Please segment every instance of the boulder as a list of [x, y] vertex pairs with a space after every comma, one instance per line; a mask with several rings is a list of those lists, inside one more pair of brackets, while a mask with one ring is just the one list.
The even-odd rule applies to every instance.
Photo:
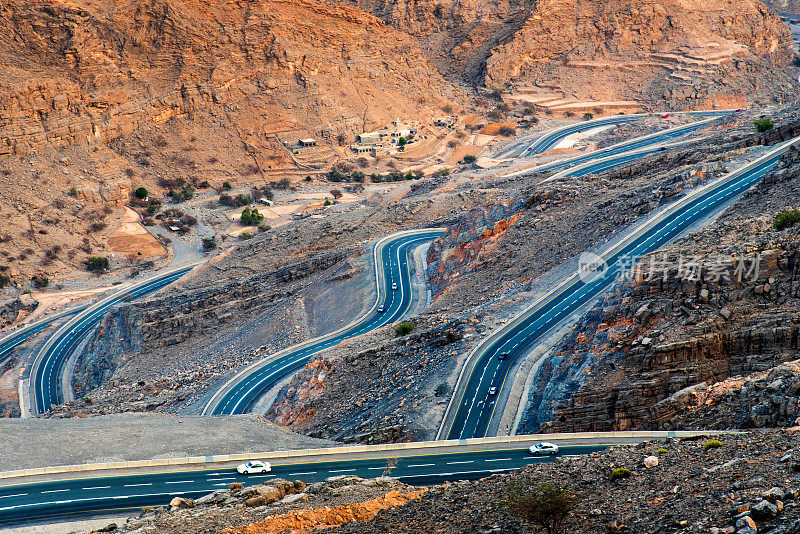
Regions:
[[657, 467], [659, 463], [658, 457], [654, 456], [649, 456], [644, 458], [643, 463], [646, 468], [650, 468]]

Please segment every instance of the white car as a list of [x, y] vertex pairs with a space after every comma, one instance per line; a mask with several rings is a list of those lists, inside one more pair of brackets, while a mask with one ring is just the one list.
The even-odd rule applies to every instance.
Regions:
[[497, 394], [497, 390], [498, 391], [496, 386], [491, 386], [488, 391], [488, 395], [492, 396]]
[[395, 283], [393, 282], [391, 286], [392, 290], [397, 290], [398, 288], [397, 283]]
[[260, 474], [267, 473], [271, 471], [271, 465], [269, 462], [256, 460], [239, 465], [237, 468], [237, 472], [244, 475], [247, 474]]
[[539, 456], [540, 455], [557, 455], [559, 451], [559, 447], [553, 443], [545, 442], [541, 442], [533, 445], [529, 447], [530, 454]]

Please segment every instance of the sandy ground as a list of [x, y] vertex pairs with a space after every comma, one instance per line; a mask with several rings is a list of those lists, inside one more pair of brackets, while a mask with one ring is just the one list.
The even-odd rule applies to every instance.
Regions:
[[122, 414], [70, 419], [0, 419], [0, 471], [59, 465], [213, 455], [217, 454], [259, 452], [331, 446], [331, 442], [288, 432], [253, 415], [213, 417], [127, 413]]
[[[30, 322], [50, 312], [62, 310], [68, 306], [90, 298], [92, 299], [112, 288], [107, 286], [84, 290], [79, 290], [51, 292], [35, 292], [31, 295], [39, 304], [37, 308], [26, 318], [25, 322]], [[119, 289], [120, 285], [115, 287]]]
[[107, 241], [110, 252], [126, 256], [128, 259], [141, 258], [161, 257], [167, 254], [166, 249], [140, 224], [138, 214], [129, 207], [124, 207], [124, 211], [117, 227], [109, 237]]

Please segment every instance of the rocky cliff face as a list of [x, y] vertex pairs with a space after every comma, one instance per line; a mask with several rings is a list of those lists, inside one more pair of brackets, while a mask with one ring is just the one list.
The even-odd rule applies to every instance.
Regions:
[[543, 92], [556, 89], [573, 98], [612, 101], [634, 98], [660, 104], [687, 105], [717, 93], [743, 94], [753, 100], [770, 101], [773, 97], [789, 101], [793, 90], [787, 77], [780, 73], [792, 56], [789, 29], [760, 2], [724, 0], [701, 2], [682, 0], [620, 0], [597, 2], [590, 0], [555, 0], [486, 2], [478, 0], [458, 1], [360, 0], [359, 5], [397, 27], [418, 36], [441, 70], [499, 90], [513, 83], [537, 87]]
[[[742, 404], [715, 418], [720, 425], [746, 427], [776, 424], [782, 420], [793, 421], [796, 409], [780, 399], [784, 386], [775, 387], [775, 417], [768, 399], [764, 408], [756, 408], [764, 398], [749, 398], [745, 387], [739, 396], [726, 393], [737, 388], [723, 381], [764, 372], [800, 354], [800, 320], [797, 315], [800, 280], [800, 255], [795, 228], [779, 231], [771, 227], [776, 212], [798, 202], [796, 182], [800, 153], [793, 149], [756, 189], [746, 195], [708, 229], [678, 241], [667, 249], [644, 258], [640, 264], [648, 272], [620, 285], [580, 322], [557, 353], [541, 366], [529, 404], [529, 415], [522, 431], [550, 430], [561, 431], [675, 428], [711, 420], [719, 398], [705, 390], [725, 391], [727, 402]], [[753, 377], [752, 382], [764, 383], [764, 377]], [[792, 380], [787, 379], [785, 388], [791, 388]], [[782, 371], [773, 371], [774, 381]]]
[[385, 120], [399, 113], [387, 105], [389, 101], [406, 111], [422, 97], [441, 93], [444, 85], [411, 39], [387, 27], [379, 20], [350, 7], [335, 8], [309, 0], [298, 2], [268, 0], [244, 5], [156, 0], [142, 4], [123, 1], [93, 2], [14, 2], [5, 4], [0, 16], [0, 48], [3, 52], [0, 103], [0, 154], [23, 153], [48, 145], [93, 144], [128, 135], [144, 124], [162, 124], [172, 119], [201, 115], [208, 121], [231, 125], [252, 149], [279, 164], [283, 156], [269, 157], [274, 133], [286, 129], [291, 120], [306, 122], [313, 131], [336, 120], [349, 124]]

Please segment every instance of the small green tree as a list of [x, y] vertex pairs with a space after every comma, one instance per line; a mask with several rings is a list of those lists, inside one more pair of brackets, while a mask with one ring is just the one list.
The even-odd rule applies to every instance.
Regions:
[[202, 244], [203, 248], [205, 251], [209, 251], [217, 248], [217, 243], [214, 238], [203, 238], [202, 240]]
[[399, 146], [403, 147], [407, 144], [407, 140], [403, 137], [401, 136], [398, 140], [398, 142]]
[[325, 199], [323, 206], [327, 206], [325, 207], [332, 205], [332, 203], [330, 199]]
[[94, 272], [101, 272], [105, 271], [109, 269], [109, 261], [107, 257], [92, 256], [87, 259], [87, 270]]
[[755, 120], [753, 124], [759, 133], [763, 133], [771, 130], [774, 126], [773, 122], [768, 118], [761, 118]]
[[404, 336], [410, 333], [414, 330], [414, 324], [409, 321], [400, 321], [395, 327], [394, 332], [395, 330], [395, 335], [399, 337]]
[[792, 226], [799, 222], [800, 222], [800, 210], [794, 209], [786, 209], [777, 214], [773, 222], [773, 227], [777, 230], [782, 230]]
[[477, 157], [473, 155], [467, 155], [462, 159], [462, 163], [467, 164], [471, 164], [477, 161]]
[[573, 492], [557, 484], [549, 482], [533, 483], [523, 480], [510, 483], [506, 490], [507, 495], [505, 504], [510, 512], [545, 529], [548, 534], [561, 534], [564, 523], [576, 505], [578, 500]]
[[146, 199], [148, 196], [148, 192], [146, 188], [144, 187], [138, 187], [135, 192], [135, 196], [140, 199]]
[[252, 209], [246, 207], [242, 212], [240, 217], [241, 223], [246, 226], [256, 226], [264, 219], [264, 215], [259, 213], [257, 209], [254, 208]]

